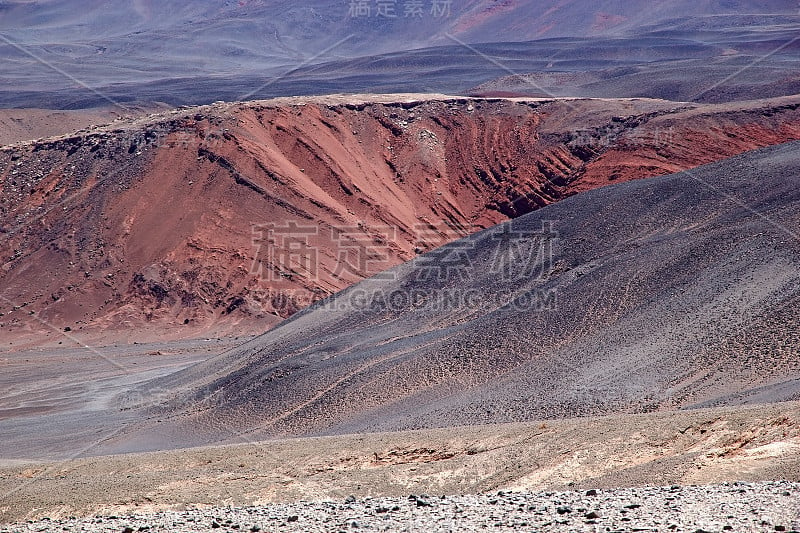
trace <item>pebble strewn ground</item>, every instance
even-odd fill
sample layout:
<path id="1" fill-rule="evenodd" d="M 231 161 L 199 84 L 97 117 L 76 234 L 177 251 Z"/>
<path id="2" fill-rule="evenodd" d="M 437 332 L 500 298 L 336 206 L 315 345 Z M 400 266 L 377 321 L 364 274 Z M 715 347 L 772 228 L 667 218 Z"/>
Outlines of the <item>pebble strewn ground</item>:
<path id="1" fill-rule="evenodd" d="M 145 532 L 234 531 L 248 532 L 269 531 L 409 531 L 575 531 L 598 532 L 633 531 L 715 532 L 732 531 L 800 531 L 800 484 L 785 482 L 735 483 L 707 486 L 647 488 L 531 493 L 502 492 L 475 496 L 447 496 L 410 495 L 406 498 L 370 498 L 359 500 L 353 497 L 339 502 L 305 502 L 261 506 L 200 509 L 125 516 L 99 516 L 83 519 L 45 519 L 40 521 L 0 526 L 0 533 L 54 531 L 112 532 L 123 533 Z"/>

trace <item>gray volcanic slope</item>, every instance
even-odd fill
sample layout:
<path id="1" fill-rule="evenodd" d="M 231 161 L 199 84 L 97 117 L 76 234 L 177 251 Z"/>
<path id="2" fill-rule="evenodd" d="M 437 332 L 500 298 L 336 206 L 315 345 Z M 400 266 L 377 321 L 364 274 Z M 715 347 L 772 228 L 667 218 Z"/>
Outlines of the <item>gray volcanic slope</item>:
<path id="1" fill-rule="evenodd" d="M 161 438 L 203 441 L 230 435 L 232 426 L 249 436 L 325 434 L 525 420 L 617 412 L 800 399 L 800 331 L 797 311 L 800 291 L 800 142 L 752 152 L 689 172 L 626 183 L 587 192 L 447 246 L 394 269 L 386 279 L 370 279 L 315 305 L 246 345 L 149 385 L 150 392 L 170 391 L 176 397 L 167 409 L 151 420 Z"/>

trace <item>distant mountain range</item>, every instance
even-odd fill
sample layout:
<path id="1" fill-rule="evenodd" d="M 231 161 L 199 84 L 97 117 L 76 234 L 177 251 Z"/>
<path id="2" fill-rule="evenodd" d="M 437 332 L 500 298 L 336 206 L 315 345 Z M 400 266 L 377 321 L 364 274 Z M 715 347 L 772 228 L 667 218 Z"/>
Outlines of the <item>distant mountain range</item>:
<path id="1" fill-rule="evenodd" d="M 745 62 L 761 56 L 760 67 L 780 68 L 770 53 L 783 46 L 778 56 L 797 55 L 797 46 L 784 46 L 798 33 L 797 3 L 790 1 L 676 1 L 655 3 L 642 1 L 562 1 L 504 0 L 500 1 L 398 0 L 275 2 L 260 1 L 190 2 L 50 0 L 0 2 L 0 52 L 4 74 L 0 84 L 0 105 L 7 107 L 87 107 L 119 102 L 162 100 L 174 104 L 207 103 L 217 99 L 235 100 L 279 95 L 379 91 L 420 91 L 461 92 L 499 77 L 540 71 L 571 72 L 649 64 L 655 61 L 707 60 L 734 56 Z M 480 43 L 507 43 L 503 45 L 473 47 Z"/>

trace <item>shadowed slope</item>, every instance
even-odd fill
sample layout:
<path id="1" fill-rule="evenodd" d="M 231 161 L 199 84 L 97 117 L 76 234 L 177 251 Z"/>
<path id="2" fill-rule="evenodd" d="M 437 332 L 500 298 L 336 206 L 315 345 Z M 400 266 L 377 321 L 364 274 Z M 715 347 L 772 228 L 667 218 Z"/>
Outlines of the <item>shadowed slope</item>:
<path id="1" fill-rule="evenodd" d="M 230 436 L 229 427 L 247 430 L 249 435 L 322 434 L 468 424 L 717 404 L 798 399 L 800 392 L 797 303 L 800 298 L 800 250 L 797 237 L 800 208 L 800 145 L 792 143 L 753 152 L 688 172 L 597 189 L 456 242 L 392 270 L 393 280 L 369 279 L 301 313 L 274 330 L 236 350 L 151 384 L 151 390 L 178 391 L 171 422 L 178 423 L 181 440 L 196 431 L 205 438 Z M 171 433 L 158 426 L 163 439 Z"/>

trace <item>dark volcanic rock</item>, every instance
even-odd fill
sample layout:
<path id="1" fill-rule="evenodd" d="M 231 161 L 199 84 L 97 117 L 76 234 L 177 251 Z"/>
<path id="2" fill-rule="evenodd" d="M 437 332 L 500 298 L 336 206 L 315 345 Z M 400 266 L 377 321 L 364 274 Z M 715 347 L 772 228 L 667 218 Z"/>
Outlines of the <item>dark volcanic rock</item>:
<path id="1" fill-rule="evenodd" d="M 296 315 L 276 329 L 231 352 L 149 385 L 178 393 L 169 409 L 177 426 L 207 430 L 218 421 L 253 430 L 253 435 L 337 433 L 537 419 L 611 412 L 797 399 L 800 394 L 800 318 L 794 310 L 800 301 L 800 144 L 788 143 L 682 173 L 603 188 L 574 197 L 447 246 L 394 269 L 388 279 L 369 279 Z"/>

